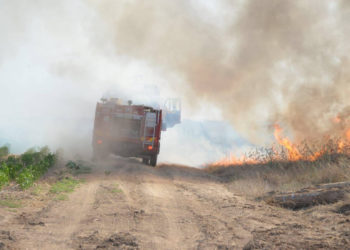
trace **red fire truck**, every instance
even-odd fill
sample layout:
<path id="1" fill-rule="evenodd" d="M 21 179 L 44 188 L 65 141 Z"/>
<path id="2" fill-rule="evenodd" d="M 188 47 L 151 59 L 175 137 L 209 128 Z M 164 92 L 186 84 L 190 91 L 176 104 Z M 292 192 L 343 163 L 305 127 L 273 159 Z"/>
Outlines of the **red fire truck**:
<path id="1" fill-rule="evenodd" d="M 100 159 L 105 157 L 112 153 L 124 157 L 135 157 L 142 158 L 143 162 L 152 166 L 156 166 L 157 162 L 157 157 L 159 153 L 162 125 L 162 110 L 158 110 L 151 107 L 140 105 L 132 105 L 131 100 L 126 105 L 121 103 L 121 101 L 115 98 L 110 99 L 103 99 L 97 103 L 96 110 L 93 134 L 93 151 L 95 159 Z"/>

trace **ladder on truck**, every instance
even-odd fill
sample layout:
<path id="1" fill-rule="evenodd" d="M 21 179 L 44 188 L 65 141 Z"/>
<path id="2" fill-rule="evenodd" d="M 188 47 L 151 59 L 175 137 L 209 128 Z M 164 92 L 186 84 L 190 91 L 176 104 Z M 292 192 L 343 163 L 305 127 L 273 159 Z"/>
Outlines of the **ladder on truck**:
<path id="1" fill-rule="evenodd" d="M 151 146 L 153 149 L 154 145 L 154 137 L 155 139 L 156 128 L 158 121 L 159 118 L 156 113 L 146 113 L 145 123 L 143 137 L 144 138 L 143 143 L 143 148 Z M 150 142 L 148 139 L 146 139 L 150 137 L 152 138 Z M 149 132 L 152 131 L 151 133 Z"/>

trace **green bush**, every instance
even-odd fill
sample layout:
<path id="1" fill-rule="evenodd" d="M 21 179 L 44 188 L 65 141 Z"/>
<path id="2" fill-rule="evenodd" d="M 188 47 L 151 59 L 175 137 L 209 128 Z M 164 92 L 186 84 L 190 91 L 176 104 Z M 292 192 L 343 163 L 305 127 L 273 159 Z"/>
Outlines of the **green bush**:
<path id="1" fill-rule="evenodd" d="M 25 169 L 17 176 L 16 181 L 20 186 L 23 190 L 24 189 L 28 188 L 32 186 L 35 180 L 35 177 L 33 173 L 32 169 L 28 168 L 29 169 Z"/>
<path id="2" fill-rule="evenodd" d="M 76 162 L 72 161 L 69 161 L 66 165 L 66 167 L 70 170 L 70 174 L 71 173 L 74 175 L 84 174 L 91 173 L 92 167 L 92 166 L 87 163 L 83 161 L 80 160 Z"/>
<path id="3" fill-rule="evenodd" d="M 0 171 L 4 172 L 9 178 L 10 171 L 9 166 L 5 163 L 7 162 L 4 162 L 0 164 Z"/>
<path id="4" fill-rule="evenodd" d="M 34 182 L 47 172 L 47 170 L 55 164 L 56 160 L 56 155 L 49 151 L 48 147 L 44 147 L 40 149 L 31 148 L 23 154 L 19 156 L 10 156 L 6 159 L 0 159 L 0 188 L 10 181 L 16 181 L 23 190 L 33 185 Z"/>
<path id="5" fill-rule="evenodd" d="M 0 148 L 0 158 L 7 156 L 9 153 L 9 148 L 7 146 L 3 146 L 1 147 Z"/>
<path id="6" fill-rule="evenodd" d="M 7 184 L 9 181 L 9 177 L 4 171 L 0 170 L 0 190 L 3 186 L 7 185 Z"/>
<path id="7" fill-rule="evenodd" d="M 19 158 L 16 158 L 12 156 L 10 156 L 5 163 L 8 167 L 9 175 L 10 179 L 13 180 L 17 177 L 18 173 L 23 169 L 23 164 L 21 162 Z"/>
<path id="8" fill-rule="evenodd" d="M 1 163 L 0 168 L 0 189 L 4 186 L 8 184 L 9 180 L 9 169 L 7 165 L 5 164 L 7 163 Z"/>

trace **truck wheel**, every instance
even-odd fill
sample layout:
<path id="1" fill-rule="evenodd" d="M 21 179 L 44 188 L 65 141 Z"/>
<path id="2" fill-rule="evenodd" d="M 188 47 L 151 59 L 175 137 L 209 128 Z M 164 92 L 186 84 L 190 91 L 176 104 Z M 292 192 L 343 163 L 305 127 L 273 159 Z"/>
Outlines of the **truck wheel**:
<path id="1" fill-rule="evenodd" d="M 99 161 L 100 160 L 100 156 L 98 154 L 94 153 L 93 154 L 92 161 L 95 162 Z"/>
<path id="2" fill-rule="evenodd" d="M 108 157 L 108 153 L 101 151 L 95 151 L 93 154 L 93 160 L 94 162 L 103 160 L 107 158 Z"/>
<path id="3" fill-rule="evenodd" d="M 143 164 L 144 164 L 148 165 L 149 163 L 149 159 L 147 158 L 142 158 L 142 160 Z"/>
<path id="4" fill-rule="evenodd" d="M 150 165 L 154 167 L 157 165 L 157 155 L 152 155 L 150 161 Z"/>

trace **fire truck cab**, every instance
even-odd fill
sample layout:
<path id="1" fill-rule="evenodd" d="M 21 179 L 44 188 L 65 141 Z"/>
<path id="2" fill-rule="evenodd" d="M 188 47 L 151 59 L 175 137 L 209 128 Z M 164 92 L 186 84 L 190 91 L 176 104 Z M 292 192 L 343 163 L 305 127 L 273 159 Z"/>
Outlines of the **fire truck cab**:
<path id="1" fill-rule="evenodd" d="M 135 157 L 142 158 L 143 162 L 152 166 L 156 166 L 157 162 L 157 157 L 160 150 L 160 144 L 162 125 L 162 110 L 158 110 L 144 105 L 132 105 L 131 100 L 125 105 L 117 98 L 103 99 L 97 103 L 94 125 L 93 136 L 93 153 L 95 159 L 100 159 L 105 157 L 112 153 L 113 154 L 125 157 Z"/>

